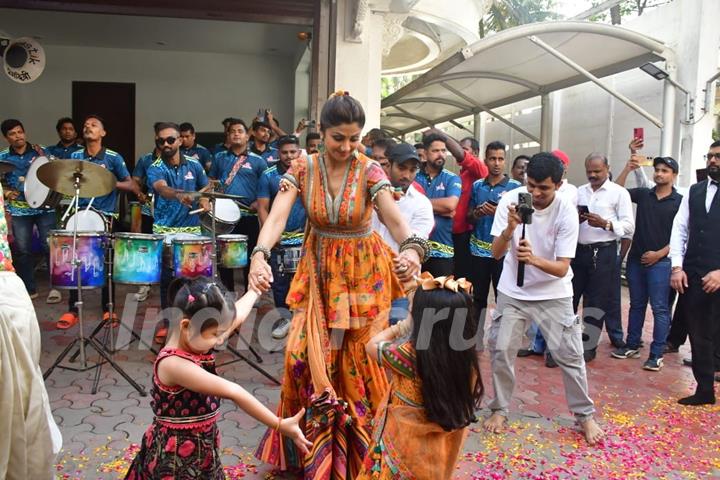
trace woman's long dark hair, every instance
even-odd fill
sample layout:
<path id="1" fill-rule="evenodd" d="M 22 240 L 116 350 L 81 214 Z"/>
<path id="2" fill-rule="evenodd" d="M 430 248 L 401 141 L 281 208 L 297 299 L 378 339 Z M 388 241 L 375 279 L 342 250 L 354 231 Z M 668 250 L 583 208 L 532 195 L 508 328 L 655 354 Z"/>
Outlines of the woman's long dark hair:
<path id="1" fill-rule="evenodd" d="M 346 124 L 356 123 L 363 129 L 365 122 L 365 113 L 360 103 L 354 98 L 346 94 L 344 95 L 336 95 L 329 98 L 322 108 L 320 120 L 320 128 L 323 132 L 328 128 Z"/>
<path id="2" fill-rule="evenodd" d="M 483 387 L 476 349 L 477 321 L 472 313 L 472 296 L 462 292 L 456 293 L 446 289 L 424 290 L 420 288 L 415 293 L 412 309 L 413 326 L 411 341 L 415 347 L 418 373 L 421 381 L 424 406 L 428 420 L 439 424 L 444 430 L 449 431 L 465 427 L 470 423 L 477 421 L 474 413 L 479 406 L 483 392 Z"/>

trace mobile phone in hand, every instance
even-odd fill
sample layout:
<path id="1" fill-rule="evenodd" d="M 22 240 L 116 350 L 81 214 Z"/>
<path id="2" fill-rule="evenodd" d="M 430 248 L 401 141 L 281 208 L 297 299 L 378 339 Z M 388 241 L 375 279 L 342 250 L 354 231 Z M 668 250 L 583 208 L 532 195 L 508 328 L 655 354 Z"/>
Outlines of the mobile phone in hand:
<path id="1" fill-rule="evenodd" d="M 640 127 L 633 129 L 633 139 L 639 139 L 643 144 L 644 142 L 644 128 Z"/>
<path id="2" fill-rule="evenodd" d="M 589 213 L 589 209 L 588 206 L 584 205 L 578 205 L 577 207 L 578 211 L 581 215 L 583 214 L 587 214 Z"/>

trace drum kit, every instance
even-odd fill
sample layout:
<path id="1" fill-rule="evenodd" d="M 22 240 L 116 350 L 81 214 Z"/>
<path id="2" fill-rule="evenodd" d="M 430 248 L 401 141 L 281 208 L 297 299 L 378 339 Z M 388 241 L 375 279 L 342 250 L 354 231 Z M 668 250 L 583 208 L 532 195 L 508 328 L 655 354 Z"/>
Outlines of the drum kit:
<path id="1" fill-rule="evenodd" d="M 98 197 L 110 193 L 115 187 L 115 177 L 107 170 L 88 161 L 74 160 L 56 160 L 52 157 L 38 157 L 33 161 L 26 177 L 24 189 L 28 203 L 35 208 L 55 208 L 66 195 L 73 197 L 62 219 L 64 230 L 51 230 L 48 238 L 50 255 L 50 278 L 53 288 L 78 290 L 78 313 L 79 333 L 43 375 L 46 379 L 56 367 L 81 372 L 97 368 L 92 392 L 96 394 L 102 362 L 89 365 L 85 350 L 89 345 L 143 396 L 147 393 L 111 358 L 115 351 L 113 328 L 105 329 L 105 337 L 101 344 L 95 337 L 102 329 L 104 322 L 100 323 L 90 335 L 85 335 L 83 318 L 83 291 L 108 286 L 110 301 L 108 305 L 109 323 L 113 318 L 113 283 L 129 285 L 160 285 L 163 263 L 172 268 L 175 277 L 192 278 L 202 276 L 218 279 L 218 259 L 222 268 L 243 268 L 248 265 L 247 236 L 230 234 L 241 217 L 239 203 L 242 197 L 216 192 L 181 192 L 196 198 L 210 198 L 211 211 L 195 211 L 190 213 L 201 213 L 201 224 L 210 233 L 210 237 L 187 234 L 159 235 L 136 233 L 111 233 L 112 228 L 103 215 L 92 207 L 92 199 L 87 207 L 79 207 L 79 199 Z M 277 380 L 240 352 L 228 345 L 228 350 L 271 380 L 279 385 Z M 69 360 L 80 357 L 80 367 L 59 365 L 77 343 L 80 348 Z M 129 330 L 134 340 L 140 341 L 156 354 L 156 350 L 146 343 L 131 328 L 120 324 Z M 241 338 L 260 364 L 263 359 L 245 340 Z M 108 332 L 110 336 L 110 347 L 106 347 Z"/>

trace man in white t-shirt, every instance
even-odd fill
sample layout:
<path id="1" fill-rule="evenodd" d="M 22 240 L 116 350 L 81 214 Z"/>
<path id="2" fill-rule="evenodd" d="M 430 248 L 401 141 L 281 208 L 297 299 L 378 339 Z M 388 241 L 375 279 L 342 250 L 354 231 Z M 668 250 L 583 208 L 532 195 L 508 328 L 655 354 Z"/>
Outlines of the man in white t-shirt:
<path id="1" fill-rule="evenodd" d="M 485 422 L 485 429 L 498 434 L 502 430 L 508 414 L 510 400 L 515 383 L 514 364 L 524 333 L 530 321 L 536 321 L 555 360 L 561 368 L 568 406 L 576 418 L 589 444 L 594 444 L 605 435 L 593 418 L 595 407 L 589 396 L 585 364 L 583 357 L 582 326 L 573 309 L 573 294 L 571 260 L 575 255 L 579 226 L 576 208 L 565 196 L 555 194 L 562 183 L 563 166 L 558 158 L 549 153 L 544 152 L 532 156 L 527 168 L 527 187 L 518 188 L 504 195 L 497 208 L 491 233 L 494 238 L 492 245 L 493 256 L 498 259 L 505 255 L 503 270 L 498 287 L 497 305 L 492 317 L 489 341 L 495 397 L 489 406 L 493 413 Z M 531 194 L 533 211 L 530 222 L 523 225 L 521 216 L 516 207 L 522 194 Z M 518 262 L 524 263 L 524 283 L 518 287 Z"/>
<path id="2" fill-rule="evenodd" d="M 387 169 L 391 183 L 396 190 L 403 193 L 397 203 L 403 217 L 407 222 L 414 234 L 427 240 L 434 226 L 434 217 L 432 204 L 428 198 L 417 190 L 413 185 L 420 166 L 420 161 L 416 150 L 411 144 L 401 143 L 387 148 L 385 155 L 389 163 Z M 398 252 L 398 245 L 388 229 L 379 218 L 377 212 L 373 211 L 372 227 L 394 251 Z M 409 306 L 407 297 L 393 300 L 390 316 L 390 325 L 394 324 L 406 317 Z"/>

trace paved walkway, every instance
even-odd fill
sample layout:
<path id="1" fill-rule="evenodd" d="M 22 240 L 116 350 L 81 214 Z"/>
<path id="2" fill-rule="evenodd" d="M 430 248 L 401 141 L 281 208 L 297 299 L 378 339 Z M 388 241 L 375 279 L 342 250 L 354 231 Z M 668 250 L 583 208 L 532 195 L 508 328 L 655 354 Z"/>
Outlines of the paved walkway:
<path id="1" fill-rule="evenodd" d="M 596 478 L 600 479 L 677 478 L 699 479 L 720 476 L 720 406 L 682 409 L 674 400 L 694 389 L 690 369 L 681 366 L 682 358 L 689 355 L 688 346 L 683 347 L 680 354 L 666 354 L 665 368 L 659 373 L 642 371 L 641 366 L 647 354 L 647 347 L 641 359 L 617 360 L 609 358 L 610 346 L 603 337 L 597 360 L 588 365 L 591 393 L 598 406 L 600 420 L 609 435 L 602 445 L 593 448 L 586 446 L 574 424 L 565 404 L 560 371 L 545 368 L 540 356 L 517 360 L 518 385 L 513 400 L 510 431 L 503 435 L 487 434 L 476 425 L 469 436 L 456 478 L 489 479 L 519 478 L 526 479 Z M 57 477 L 68 479 L 122 479 L 142 435 L 152 418 L 148 397 L 142 397 L 113 369 L 106 365 L 102 368 L 98 393 L 91 394 L 94 371 L 82 373 L 56 369 L 46 382 L 54 414 L 64 437 L 64 447 L 57 461 Z M 221 407 L 222 459 L 228 478 L 278 478 L 269 467 L 255 460 L 252 453 L 265 429 L 226 400 Z M 50 306 L 44 303 L 46 285 L 35 302 L 43 338 L 42 368 L 47 368 L 77 332 L 77 327 L 67 331 L 55 330 L 54 323 L 65 308 L 65 303 Z M 222 375 L 240 384 L 274 410 L 280 389 L 243 361 L 219 369 Z M 139 384 L 150 387 L 153 355 L 146 350 L 138 350 L 137 344 L 115 356 L 119 363 Z M 150 318 L 159 307 L 156 287 L 153 296 L 139 307 L 136 314 L 124 312 L 139 330 L 147 313 Z M 280 378 L 283 353 L 272 353 L 258 346 L 263 362 L 261 366 Z M 92 291 L 86 297 L 89 312 L 88 329 L 96 326 L 99 313 L 99 292 Z M 488 357 L 483 356 L 483 372 L 486 388 L 491 392 Z M 116 302 L 124 306 L 126 294 L 135 290 L 119 287 Z M 151 339 L 154 323 L 147 321 L 142 335 Z M 227 353 L 220 353 L 218 363 L 234 358 Z M 649 324 L 643 338 L 648 346 L 651 339 Z M 264 299 L 261 311 L 269 308 L 268 299 Z"/>

